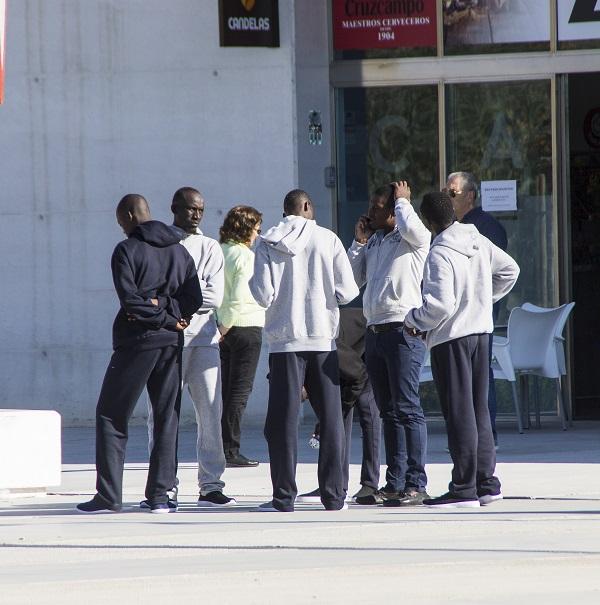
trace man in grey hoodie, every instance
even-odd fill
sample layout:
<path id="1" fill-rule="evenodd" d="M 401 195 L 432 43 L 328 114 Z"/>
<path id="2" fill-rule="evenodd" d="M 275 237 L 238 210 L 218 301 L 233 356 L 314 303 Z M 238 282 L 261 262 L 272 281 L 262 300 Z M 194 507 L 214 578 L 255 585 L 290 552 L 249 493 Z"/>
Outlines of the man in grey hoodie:
<path id="1" fill-rule="evenodd" d="M 321 426 L 321 445 L 319 450 L 318 477 L 321 500 L 326 510 L 339 510 L 345 506 L 346 491 L 343 476 L 344 432 L 340 402 L 339 371 L 335 340 L 338 331 L 339 315 L 338 305 L 351 302 L 359 293 L 341 241 L 334 233 L 315 224 L 312 203 L 307 193 L 301 190 L 292 190 L 284 198 L 284 220 L 261 236 L 256 250 L 254 274 L 249 283 L 250 290 L 258 303 L 267 309 L 264 333 L 269 346 L 269 361 L 270 379 L 268 408 L 265 426 L 265 436 L 268 443 L 273 494 L 273 500 L 258 507 L 263 511 L 292 512 L 297 493 L 295 475 L 297 456 L 297 424 L 301 401 L 301 393 L 304 383 L 314 399 L 313 404 Z"/>
<path id="2" fill-rule="evenodd" d="M 494 476 L 496 460 L 490 417 L 487 405 L 489 360 L 488 355 L 489 335 L 493 330 L 492 305 L 511 290 L 517 279 L 520 269 L 514 260 L 480 233 L 473 225 L 456 223 L 451 197 L 445 192 L 434 192 L 424 196 L 420 211 L 425 223 L 429 225 L 435 236 L 425 264 L 422 305 L 408 312 L 405 321 L 405 330 L 411 334 L 426 333 L 427 346 L 431 351 L 432 371 L 447 427 L 449 448 L 454 465 L 448 492 L 439 497 L 424 500 L 424 505 L 436 507 L 478 507 L 502 498 L 499 480 Z"/>

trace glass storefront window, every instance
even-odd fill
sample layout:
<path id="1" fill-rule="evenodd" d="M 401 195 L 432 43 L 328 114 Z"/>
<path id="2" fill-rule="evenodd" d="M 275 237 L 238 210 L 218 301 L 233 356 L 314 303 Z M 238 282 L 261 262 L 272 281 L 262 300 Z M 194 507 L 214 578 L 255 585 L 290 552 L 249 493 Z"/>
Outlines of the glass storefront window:
<path id="1" fill-rule="evenodd" d="M 493 213 L 506 229 L 508 237 L 508 252 L 520 265 L 521 273 L 515 288 L 501 302 L 501 310 L 498 324 L 507 324 L 510 309 L 528 302 L 547 307 L 558 305 L 558 289 L 556 269 L 558 251 L 556 244 L 556 210 L 553 203 L 552 186 L 551 85 L 549 80 L 536 81 L 454 84 L 446 86 L 446 142 L 448 172 L 461 171 L 472 172 L 479 181 L 517 180 L 517 210 L 512 212 Z M 507 382 L 501 380 L 497 385 L 499 396 L 499 409 L 504 412 L 512 412 L 512 404 Z M 551 386 L 546 385 L 549 394 L 544 391 L 542 410 L 555 411 Z"/>
<path id="2" fill-rule="evenodd" d="M 600 48 L 600 5 L 592 0 L 557 0 L 558 50 L 587 49 Z"/>
<path id="3" fill-rule="evenodd" d="M 550 50 L 550 0 L 443 0 L 444 55 L 539 51 Z"/>
<path id="4" fill-rule="evenodd" d="M 354 236 L 354 226 L 359 216 L 366 212 L 370 193 L 379 186 L 401 178 L 410 182 L 414 202 L 418 202 L 424 193 L 438 188 L 438 104 L 437 85 L 422 86 L 373 88 L 351 88 L 338 90 L 338 125 L 337 148 L 338 162 L 338 232 L 345 245 L 349 246 Z"/>
<path id="5" fill-rule="evenodd" d="M 554 241 L 556 215 L 552 199 L 552 152 L 550 80 L 537 81 L 463 84 L 446 85 L 446 140 L 448 173 L 463 170 L 473 173 L 479 181 L 517 180 L 517 211 L 494 214 L 508 231 L 508 251 L 520 264 L 521 274 L 516 286 L 505 300 L 499 322 L 506 323 L 510 309 L 527 301 L 543 306 L 556 305 L 557 288 L 555 270 L 557 250 Z"/>

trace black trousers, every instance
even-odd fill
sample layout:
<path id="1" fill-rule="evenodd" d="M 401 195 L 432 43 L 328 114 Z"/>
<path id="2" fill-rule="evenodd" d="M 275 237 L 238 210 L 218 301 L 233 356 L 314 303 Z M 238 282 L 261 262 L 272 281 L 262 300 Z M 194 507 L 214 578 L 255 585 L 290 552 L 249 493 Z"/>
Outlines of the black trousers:
<path id="1" fill-rule="evenodd" d="M 380 451 L 381 429 L 382 424 L 378 409 L 370 382 L 368 380 L 355 405 L 351 408 L 344 409 L 344 426 L 346 441 L 344 461 L 344 486 L 347 490 L 349 478 L 349 467 L 351 448 L 352 427 L 354 412 L 358 414 L 362 437 L 362 460 L 360 480 L 360 484 L 378 490 L 380 471 Z"/>
<path id="2" fill-rule="evenodd" d="M 447 428 L 449 449 L 454 465 L 449 490 L 452 494 L 462 498 L 474 498 L 478 496 L 500 493 L 500 482 L 494 475 L 496 462 L 496 458 L 488 404 L 489 334 L 477 334 L 463 337 L 434 346 L 431 350 L 432 371 Z"/>
<path id="3" fill-rule="evenodd" d="M 119 349 L 113 353 L 104 378 L 96 412 L 96 446 L 97 492 L 100 498 L 111 506 L 122 505 L 122 484 L 125 453 L 128 436 L 128 421 L 145 386 L 152 406 L 154 423 L 153 432 L 153 443 L 145 492 L 146 498 L 153 503 L 168 502 L 167 491 L 176 484 L 177 459 L 177 438 L 181 398 L 181 348 L 176 345 L 157 349 L 139 350 L 135 348 Z"/>
<path id="4" fill-rule="evenodd" d="M 221 425 L 222 431 L 223 446 L 226 459 L 234 458 L 240 453 L 241 421 L 250 394 L 252 390 L 262 343 L 262 327 L 237 327 L 233 326 L 227 333 L 220 344 L 223 408 Z"/>
<path id="5" fill-rule="evenodd" d="M 343 506 L 346 494 L 344 484 L 343 461 L 345 445 L 343 422 L 340 402 L 339 373 L 337 351 L 271 353 L 269 357 L 270 376 L 268 409 L 265 426 L 265 436 L 268 444 L 274 506 L 283 511 L 293 511 L 297 488 L 295 479 L 297 460 L 298 425 L 302 388 L 304 384 L 312 398 L 311 402 L 319 420 L 320 426 L 320 443 L 318 465 L 318 480 L 322 503 L 327 509 L 336 510 Z"/>

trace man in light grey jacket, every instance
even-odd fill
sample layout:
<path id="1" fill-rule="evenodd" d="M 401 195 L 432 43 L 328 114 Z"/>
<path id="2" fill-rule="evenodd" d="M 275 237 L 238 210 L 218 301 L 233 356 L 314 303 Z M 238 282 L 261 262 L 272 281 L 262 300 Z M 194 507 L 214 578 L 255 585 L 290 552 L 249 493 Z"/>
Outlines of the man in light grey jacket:
<path id="1" fill-rule="evenodd" d="M 198 507 L 218 507 L 235 506 L 236 500 L 223 494 L 225 484 L 222 479 L 226 464 L 221 433 L 222 398 L 221 391 L 221 369 L 219 351 L 219 334 L 214 313 L 223 300 L 224 286 L 224 260 L 221 248 L 217 241 L 203 234 L 199 227 L 203 217 L 205 202 L 201 193 L 194 188 L 184 187 L 177 190 L 173 197 L 171 208 L 174 218 L 174 226 L 181 235 L 181 243 L 193 258 L 203 293 L 203 302 L 184 331 L 184 345 L 182 355 L 182 384 L 187 387 L 194 407 L 197 425 L 197 440 L 198 484 L 199 490 Z M 149 446 L 152 450 L 154 424 L 152 411 L 148 401 Z M 177 506 L 177 484 L 169 493 L 171 506 Z M 143 501 L 140 507 L 146 507 L 147 503 Z"/>
<path id="2" fill-rule="evenodd" d="M 357 284 L 361 286 L 366 283 L 363 299 L 363 309 L 367 322 L 365 361 L 377 404 L 383 421 L 387 469 L 386 484 L 379 492 L 386 506 L 418 506 L 427 497 L 425 463 L 427 444 L 427 430 L 419 395 L 419 377 L 425 354 L 425 346 L 422 340 L 403 331 L 403 324 L 407 311 L 420 304 L 423 268 L 428 251 L 431 235 L 410 203 L 410 189 L 405 180 L 378 188 L 371 197 L 368 215 L 360 218 L 355 228 L 355 239 L 348 253 Z"/>
<path id="3" fill-rule="evenodd" d="M 318 478 L 321 500 L 326 510 L 338 510 L 345 507 L 346 492 L 343 475 L 344 435 L 340 402 L 339 371 L 335 339 L 338 333 L 339 313 L 338 305 L 351 302 L 359 293 L 341 241 L 334 233 L 315 224 L 312 203 L 307 193 L 301 190 L 293 190 L 284 197 L 284 220 L 263 234 L 256 249 L 254 274 L 249 283 L 252 294 L 258 303 L 267 308 L 264 334 L 269 346 L 269 364 L 270 376 L 268 408 L 265 426 L 265 436 L 268 443 L 273 491 L 273 500 L 258 507 L 263 511 L 292 512 L 297 493 L 295 475 L 297 456 L 297 424 L 303 384 L 313 397 L 312 402 L 321 426 L 321 443 L 319 451 Z"/>
<path id="4" fill-rule="evenodd" d="M 435 235 L 425 266 L 422 305 L 407 313 L 404 330 L 416 336 L 417 332 L 426 333 L 427 346 L 431 351 L 432 370 L 447 428 L 450 453 L 454 464 L 449 491 L 440 497 L 424 500 L 425 505 L 437 507 L 477 507 L 502 498 L 499 480 L 494 476 L 496 460 L 490 417 L 487 406 L 489 359 L 489 335 L 493 330 L 492 305 L 512 290 L 520 270 L 514 260 L 470 225 L 456 222 L 451 199 L 446 192 L 434 192 L 424 196 L 420 213 Z"/>

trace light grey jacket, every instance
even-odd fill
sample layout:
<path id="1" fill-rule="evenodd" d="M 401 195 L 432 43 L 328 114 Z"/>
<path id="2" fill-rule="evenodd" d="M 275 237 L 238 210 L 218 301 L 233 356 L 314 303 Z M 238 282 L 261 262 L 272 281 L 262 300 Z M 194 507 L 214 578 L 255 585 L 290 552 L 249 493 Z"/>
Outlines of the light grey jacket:
<path id="1" fill-rule="evenodd" d="M 361 288 L 366 282 L 366 287 L 363 297 L 363 311 L 368 325 L 404 321 L 406 313 L 412 308 L 419 305 L 421 300 L 421 283 L 423 276 L 423 269 L 431 238 L 431 232 L 424 226 L 408 199 L 398 198 L 395 203 L 395 229 L 386 235 L 382 230 L 377 231 L 364 245 L 354 241 L 348 252 L 349 257 L 357 284 Z"/>
<path id="2" fill-rule="evenodd" d="M 422 307 L 411 310 L 406 317 L 407 324 L 427 333 L 426 339 L 428 348 L 465 336 L 493 332 L 492 305 L 507 294 L 512 289 L 519 275 L 519 267 L 513 259 L 484 236 L 472 225 L 455 222 L 436 237 L 433 242 L 425 264 Z"/>
<path id="3" fill-rule="evenodd" d="M 271 352 L 314 351 L 326 351 L 335 350 L 335 339 L 338 333 L 339 315 L 338 305 L 348 303 L 359 294 L 342 242 L 333 232 L 317 225 L 315 221 L 296 216 L 289 216 L 261 236 L 255 252 L 254 276 L 248 281 L 252 295 L 260 305 L 267 308 L 264 333 Z"/>

